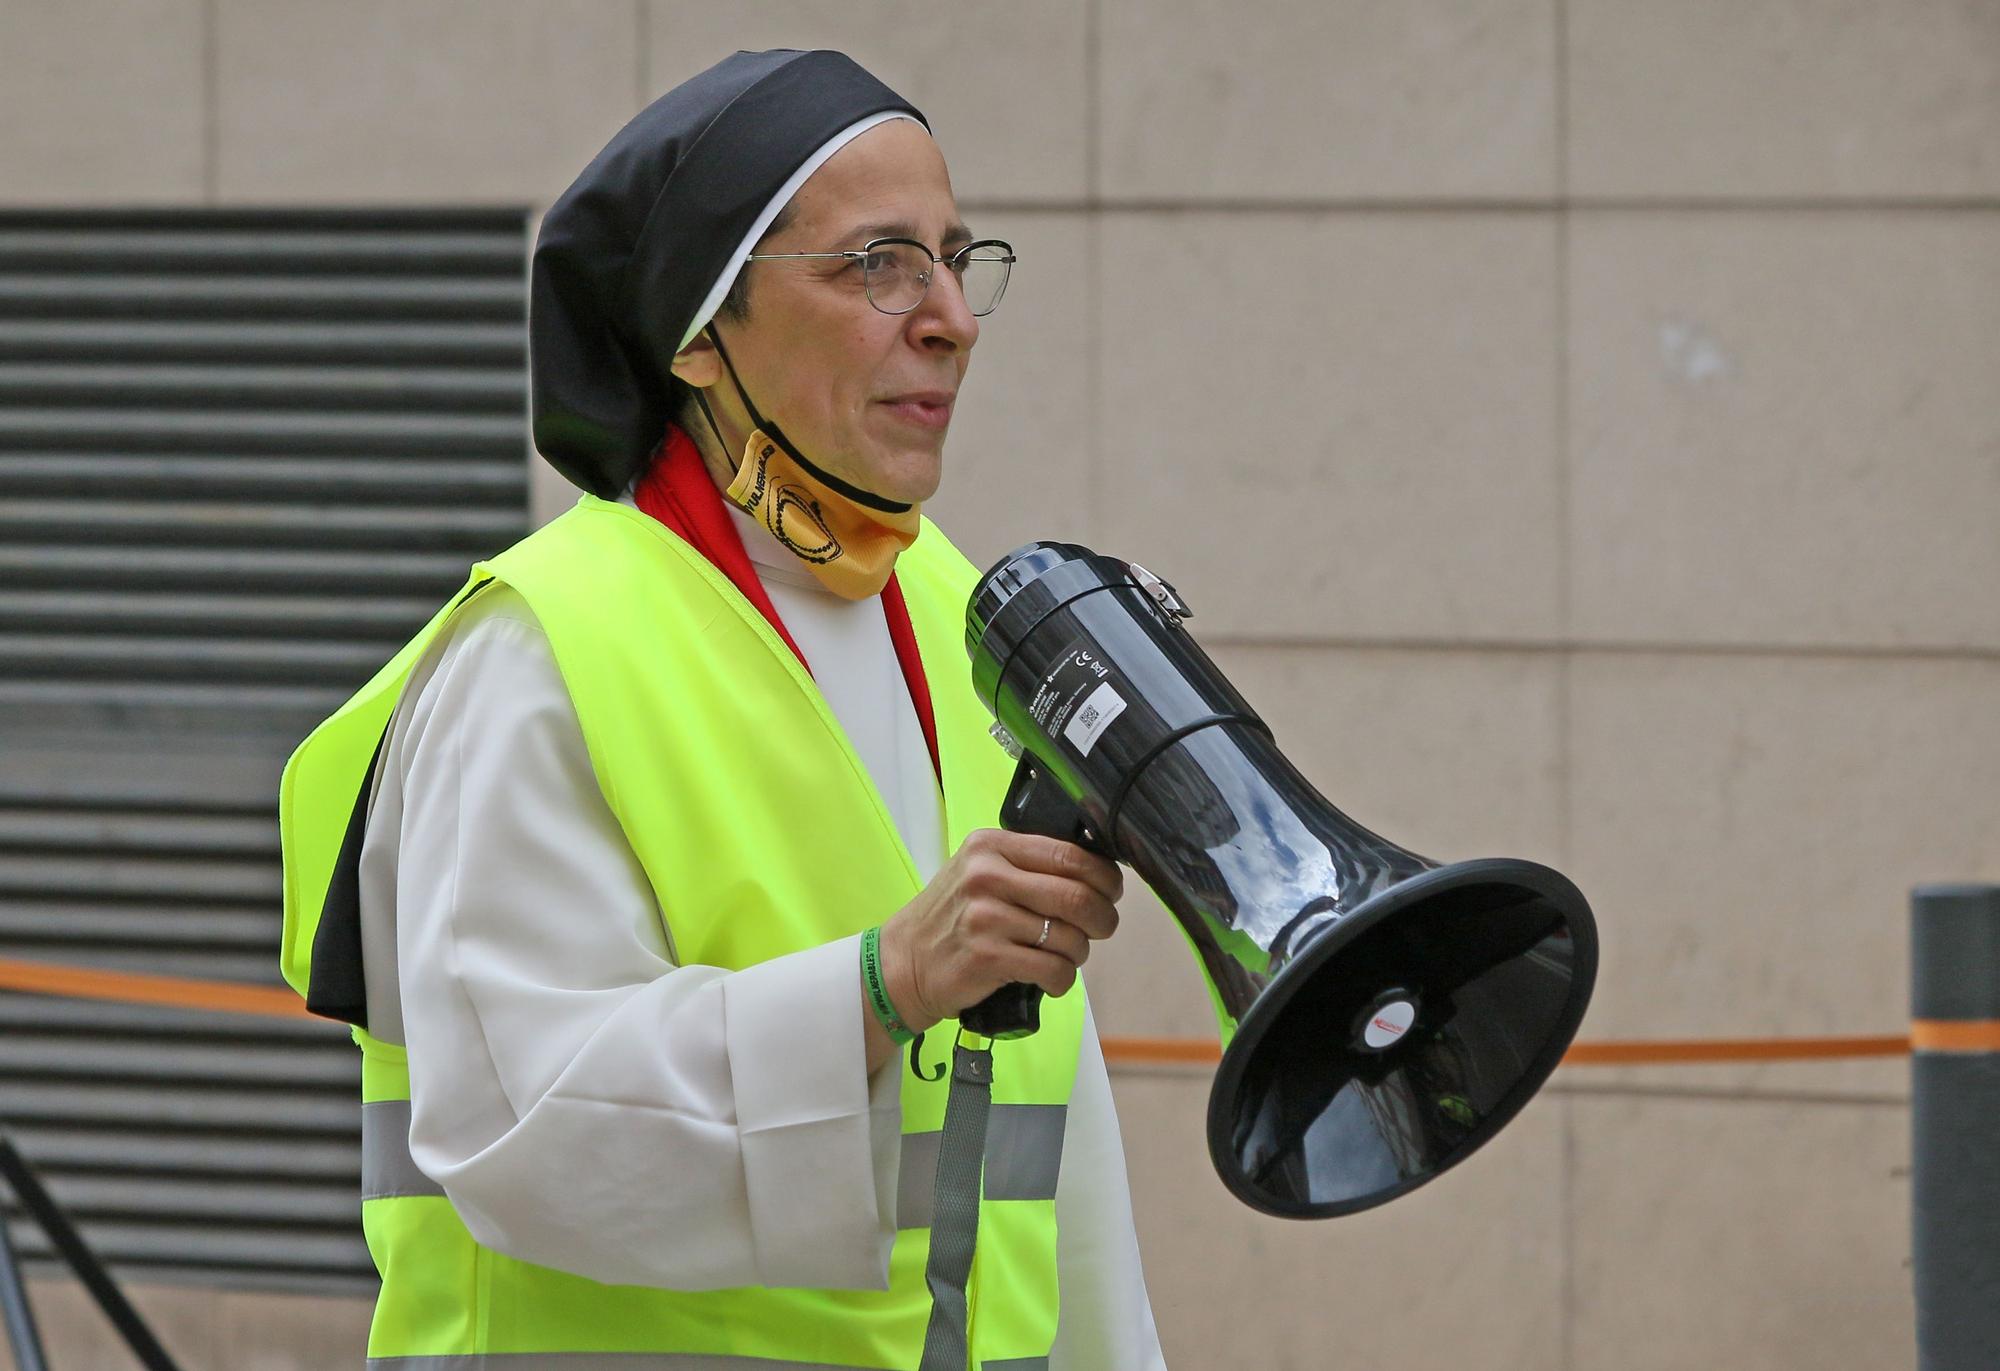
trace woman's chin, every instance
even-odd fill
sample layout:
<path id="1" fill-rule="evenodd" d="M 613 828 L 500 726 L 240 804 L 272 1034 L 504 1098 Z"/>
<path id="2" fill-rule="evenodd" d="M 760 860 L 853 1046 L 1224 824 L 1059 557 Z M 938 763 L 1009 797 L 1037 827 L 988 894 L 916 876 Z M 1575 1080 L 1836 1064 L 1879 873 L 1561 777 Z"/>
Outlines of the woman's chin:
<path id="1" fill-rule="evenodd" d="M 943 463 L 941 434 L 938 443 L 915 446 L 906 443 L 878 446 L 870 464 L 871 476 L 867 479 L 857 479 L 853 483 L 884 499 L 917 505 L 933 496 L 939 488 Z"/>

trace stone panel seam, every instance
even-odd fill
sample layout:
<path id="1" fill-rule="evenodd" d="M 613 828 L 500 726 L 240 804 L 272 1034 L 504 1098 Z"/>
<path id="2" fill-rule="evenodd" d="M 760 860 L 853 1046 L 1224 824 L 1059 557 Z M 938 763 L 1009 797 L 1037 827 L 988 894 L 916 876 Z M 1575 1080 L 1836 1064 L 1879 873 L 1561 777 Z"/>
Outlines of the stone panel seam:
<path id="1" fill-rule="evenodd" d="M 1553 1082 L 1547 1088 L 1549 1093 L 1566 1098 L 1589 1099 L 1618 1099 L 1702 1103 L 1782 1104 L 1788 1105 L 1908 1109 L 1910 1102 L 1907 1096 L 1872 1094 L 1844 1094 L 1832 1091 L 1728 1090 L 1719 1088 L 1619 1086 L 1579 1086 Z"/>
<path id="2" fill-rule="evenodd" d="M 1554 104 L 1556 151 L 1556 186 L 1558 199 L 1567 202 L 1572 181 L 1570 170 L 1570 20 L 1567 0 L 1554 0 L 1555 83 Z"/>
<path id="3" fill-rule="evenodd" d="M 1569 200 L 1569 60 L 1567 0 L 1554 0 L 1554 131 L 1557 150 L 1555 234 L 1554 323 L 1556 331 L 1554 442 L 1557 471 L 1557 622 L 1565 634 L 1574 634 L 1571 579 L 1574 560 L 1570 494 L 1571 466 L 1570 403 L 1571 390 L 1570 237 Z"/>
<path id="4" fill-rule="evenodd" d="M 1430 199 L 1364 198 L 1171 198 L 1120 198 L 1090 194 L 1083 197 L 966 197 L 959 202 L 964 210 L 990 213 L 1083 214 L 1110 213 L 1153 214 L 1190 213 L 1241 214 L 1330 213 L 1387 215 L 1501 213 L 1546 214 L 1567 211 L 1609 214 L 1649 215 L 1666 212 L 1760 215 L 1772 214 L 1989 213 L 2000 211 L 2000 198 L 1967 197 L 1947 200 L 1915 197 L 1787 198 L 1661 197 L 1657 198 L 1561 197 Z"/>
<path id="5" fill-rule="evenodd" d="M 1101 141 L 1103 88 L 1101 54 L 1101 22 L 1102 0 L 1090 0 L 1086 7 L 1084 37 L 1086 72 L 1085 113 L 1085 203 L 1094 206 L 1101 201 Z"/>
<path id="6" fill-rule="evenodd" d="M 1195 214 L 1378 213 L 1389 214 L 1550 213 L 1559 203 L 1546 197 L 1529 200 L 1254 199 L 1125 199 L 1088 195 L 1083 198 L 985 197 L 971 196 L 960 199 L 961 209 L 995 213 L 1098 214 Z"/>
<path id="7" fill-rule="evenodd" d="M 1731 1090 L 1719 1088 L 1636 1086 L 1632 1085 L 1586 1086 L 1565 1083 L 1559 1077 L 1544 1088 L 1543 1093 L 1555 1100 L 1577 1099 L 1699 1103 L 1758 1104 L 1909 1109 L 1909 1096 L 1872 1093 L 1845 1094 L 1835 1091 Z M 1213 1075 L 1212 1068 L 1177 1064 L 1107 1062 L 1107 1070 L 1113 1078 L 1176 1079 L 1195 1084 L 1205 1083 Z"/>
<path id="8" fill-rule="evenodd" d="M 201 131 L 202 197 L 204 205 L 214 206 L 219 203 L 219 70 L 216 0 L 203 0 L 201 11 Z"/>
<path id="9" fill-rule="evenodd" d="M 1560 1249 L 1559 1302 L 1559 1363 L 1562 1371 L 1575 1371 L 1575 1329 L 1577 1324 L 1575 1178 L 1576 1174 L 1574 1113 L 1569 1100 L 1563 1099 L 1561 1104 L 1561 1181 L 1558 1200 L 1559 1207 L 1558 1228 Z"/>
<path id="10" fill-rule="evenodd" d="M 633 0 L 635 28 L 634 57 L 634 111 L 643 110 L 649 103 L 651 45 L 650 40 L 650 0 Z"/>
<path id="11" fill-rule="evenodd" d="M 1574 657 L 1602 656 L 1667 655 L 1700 658 L 1742 657 L 1771 659 L 1888 662 L 2000 662 L 2000 647 L 1912 647 L 1812 644 L 1709 644 L 1684 642 L 1473 639 L 1334 636 L 1320 638 L 1216 632 L 1200 635 L 1206 647 L 1542 654 L 1556 654 Z"/>
<path id="12" fill-rule="evenodd" d="M 1937 197 L 1891 196 L 1775 196 L 1771 197 L 1687 196 L 1629 196 L 1577 197 L 1570 202 L 1573 208 L 1593 212 L 1623 212 L 1637 214 L 1672 212 L 1766 214 L 1805 213 L 1863 213 L 1902 212 L 1989 213 L 2000 209 L 2000 197 L 1986 196 Z"/>
<path id="13" fill-rule="evenodd" d="M 1572 584 L 1575 533 L 1572 514 L 1571 376 L 1572 354 L 1569 135 L 1569 16 L 1567 0 L 1554 0 L 1554 104 L 1556 159 L 1555 269 L 1553 323 L 1555 330 L 1554 393 L 1556 572 L 1557 623 L 1568 639 L 1575 633 Z M 1573 651 L 1564 651 L 1558 658 L 1555 681 L 1556 815 L 1559 859 L 1566 867 L 1573 863 L 1573 734 L 1572 681 Z M 1568 1242 L 1566 1234 L 1563 1368 L 1570 1371 L 1574 1350 L 1567 1330 L 1574 1324 Z M 1565 1138 L 1568 1143 L 1568 1110 L 1565 1105 Z"/>
<path id="14" fill-rule="evenodd" d="M 1103 427 L 1100 418 L 1103 402 L 1103 360 L 1100 354 L 1103 335 L 1102 219 L 1093 208 L 1085 225 L 1084 268 L 1084 323 L 1085 447 L 1086 477 L 1084 490 L 1086 527 L 1094 539 L 1102 536 L 1108 514 L 1104 490 Z M 1085 204 L 1095 206 L 1101 198 L 1101 148 L 1103 84 L 1101 40 L 1101 0 L 1088 0 L 1085 17 L 1086 77 L 1085 108 Z"/>

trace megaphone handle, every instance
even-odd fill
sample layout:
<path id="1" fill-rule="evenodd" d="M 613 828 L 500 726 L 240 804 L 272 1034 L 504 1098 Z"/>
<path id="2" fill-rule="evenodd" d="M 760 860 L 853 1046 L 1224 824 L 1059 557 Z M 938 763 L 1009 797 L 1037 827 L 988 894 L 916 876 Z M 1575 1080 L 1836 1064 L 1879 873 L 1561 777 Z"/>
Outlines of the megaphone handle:
<path id="1" fill-rule="evenodd" d="M 1032 751 L 1023 751 L 1000 813 L 1001 827 L 1010 831 L 1060 838 L 1108 856 L 1098 837 L 1089 831 L 1088 817 L 1063 790 Z M 1010 1039 L 1032 1035 L 1039 1028 L 1039 1007 L 1044 991 L 1028 982 L 1006 985 L 959 1015 L 960 1026 L 987 1038 Z"/>

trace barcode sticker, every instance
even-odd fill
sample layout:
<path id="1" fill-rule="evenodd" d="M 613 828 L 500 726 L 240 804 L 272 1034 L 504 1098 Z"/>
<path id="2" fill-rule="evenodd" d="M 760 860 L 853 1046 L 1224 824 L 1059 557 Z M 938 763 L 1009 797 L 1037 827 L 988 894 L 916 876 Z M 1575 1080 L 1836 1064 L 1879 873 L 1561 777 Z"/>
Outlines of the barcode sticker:
<path id="1" fill-rule="evenodd" d="M 1088 756 L 1094 744 L 1108 726 L 1126 707 L 1126 703 L 1107 681 L 1099 685 L 1077 710 L 1063 730 L 1064 736 L 1083 756 Z"/>

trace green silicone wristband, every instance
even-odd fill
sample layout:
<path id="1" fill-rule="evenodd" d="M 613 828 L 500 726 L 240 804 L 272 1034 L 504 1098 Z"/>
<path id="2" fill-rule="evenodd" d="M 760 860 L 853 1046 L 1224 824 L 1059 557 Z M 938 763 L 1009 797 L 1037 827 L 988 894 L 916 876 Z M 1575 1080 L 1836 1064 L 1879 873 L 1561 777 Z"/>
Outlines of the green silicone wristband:
<path id="1" fill-rule="evenodd" d="M 861 940 L 861 963 L 863 980 L 874 1015 L 896 1045 L 900 1047 L 910 1042 L 917 1036 L 904 1022 L 896 1011 L 887 991 L 880 960 L 880 929 L 878 925 L 865 931 Z"/>

